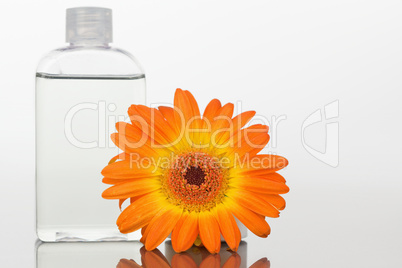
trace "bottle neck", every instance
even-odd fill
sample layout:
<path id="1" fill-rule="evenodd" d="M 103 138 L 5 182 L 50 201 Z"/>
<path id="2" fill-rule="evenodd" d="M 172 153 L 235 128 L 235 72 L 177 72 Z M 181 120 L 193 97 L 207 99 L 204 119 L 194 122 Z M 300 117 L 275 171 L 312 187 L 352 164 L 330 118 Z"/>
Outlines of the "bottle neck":
<path id="1" fill-rule="evenodd" d="M 71 42 L 69 44 L 70 47 L 110 47 L 110 43 L 99 42 L 91 41 L 81 40 L 83 41 L 79 41 Z"/>

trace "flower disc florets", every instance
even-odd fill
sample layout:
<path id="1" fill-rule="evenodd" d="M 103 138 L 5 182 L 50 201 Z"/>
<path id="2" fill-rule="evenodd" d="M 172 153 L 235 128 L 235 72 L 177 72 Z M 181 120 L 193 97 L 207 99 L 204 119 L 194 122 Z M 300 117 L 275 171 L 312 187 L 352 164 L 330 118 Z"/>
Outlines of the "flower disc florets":
<path id="1" fill-rule="evenodd" d="M 221 199 L 223 197 L 226 186 L 225 173 L 218 159 L 211 156 L 205 153 L 199 152 L 191 152 L 178 155 L 168 171 L 166 172 L 164 180 L 164 188 L 170 202 L 180 206 L 189 211 L 200 211 L 214 207 Z"/>

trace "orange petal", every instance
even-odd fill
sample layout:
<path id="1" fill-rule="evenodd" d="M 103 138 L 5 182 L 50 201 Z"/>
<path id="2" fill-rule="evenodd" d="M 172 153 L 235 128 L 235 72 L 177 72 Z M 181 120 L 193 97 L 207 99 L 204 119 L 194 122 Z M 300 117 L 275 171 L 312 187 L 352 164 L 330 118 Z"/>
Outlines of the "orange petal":
<path id="1" fill-rule="evenodd" d="M 195 99 L 192 94 L 188 91 L 184 91 L 179 88 L 178 88 L 175 93 L 174 100 L 174 106 L 183 114 L 184 118 L 179 118 L 179 121 L 180 120 L 184 119 L 186 123 L 187 122 L 193 118 L 197 117 L 198 118 L 200 117 L 200 113 L 198 105 Z"/>
<path id="2" fill-rule="evenodd" d="M 185 126 L 188 121 L 194 116 L 193 111 L 193 110 L 187 96 L 184 92 L 184 91 L 179 88 L 178 88 L 175 93 L 174 97 L 175 115 L 175 121 L 177 126 L 181 129 Z"/>
<path id="3" fill-rule="evenodd" d="M 121 180 L 123 179 L 118 179 L 108 178 L 104 177 L 102 180 L 103 183 L 112 185 L 120 183 L 129 181 L 134 180 L 136 179 L 127 179 Z"/>
<path id="4" fill-rule="evenodd" d="M 228 103 L 226 104 L 220 108 L 216 116 L 225 116 L 231 118 L 232 118 L 234 109 L 234 104 L 232 103 Z"/>
<path id="5" fill-rule="evenodd" d="M 234 132 L 236 132 L 240 130 L 242 128 L 255 116 L 256 112 L 254 111 L 247 111 L 240 114 L 233 118 L 233 128 Z"/>
<path id="6" fill-rule="evenodd" d="M 195 100 L 191 93 L 182 90 L 178 88 L 175 93 L 174 100 L 174 112 L 175 120 L 177 127 L 180 131 L 180 144 L 178 147 L 184 146 L 185 147 L 190 147 L 194 145 L 199 143 L 199 138 L 200 134 L 198 130 L 194 129 L 200 129 L 201 123 L 200 119 L 201 119 L 199 110 L 198 105 Z"/>
<path id="7" fill-rule="evenodd" d="M 175 133 L 176 137 L 177 138 L 179 131 L 178 127 L 176 126 L 174 114 L 175 114 L 174 109 L 171 107 L 163 106 L 159 106 L 158 108 L 161 113 L 166 120 L 170 127 Z"/>
<path id="8" fill-rule="evenodd" d="M 103 176 L 111 178 L 120 179 L 129 178 L 127 179 L 142 177 L 158 175 L 162 174 L 161 170 L 152 165 L 147 166 L 149 163 L 144 162 L 142 166 L 141 163 L 126 160 L 124 161 L 118 161 L 106 166 L 101 172 Z"/>
<path id="9" fill-rule="evenodd" d="M 117 161 L 118 160 L 125 160 L 127 156 L 128 155 L 124 152 L 122 153 L 121 153 L 112 158 L 108 163 L 109 164 L 111 164 Z"/>
<path id="10" fill-rule="evenodd" d="M 148 225 L 144 226 L 141 230 L 141 234 L 143 235 L 145 231 L 145 229 L 146 229 Z"/>
<path id="11" fill-rule="evenodd" d="M 229 146 L 232 141 L 230 138 L 234 136 L 244 125 L 248 123 L 255 114 L 255 111 L 247 111 L 238 115 L 231 120 L 231 125 L 229 131 L 222 132 L 217 138 L 217 142 L 222 145 L 223 144 L 227 142 Z"/>
<path id="12" fill-rule="evenodd" d="M 157 190 L 161 188 L 160 180 L 151 178 L 141 178 L 127 182 L 118 184 L 107 189 L 102 193 L 102 197 L 106 199 L 122 199 L 141 195 L 149 193 Z"/>
<path id="13" fill-rule="evenodd" d="M 286 182 L 285 178 L 281 175 L 275 172 L 271 173 L 267 173 L 269 174 L 254 176 L 257 178 L 261 178 L 267 180 L 269 180 L 282 183 L 286 183 Z M 253 176 L 246 176 L 249 177 L 255 177 Z"/>
<path id="14" fill-rule="evenodd" d="M 147 136 L 143 131 L 143 130 L 135 125 L 130 124 L 126 122 L 120 121 L 115 124 L 116 130 L 122 134 L 126 136 L 132 140 L 137 142 L 144 138 L 145 138 L 146 140 Z"/>
<path id="15" fill-rule="evenodd" d="M 146 157 L 149 159 L 159 159 L 159 157 L 168 157 L 171 152 L 168 149 L 159 147 L 159 148 L 154 147 L 156 146 L 151 145 L 151 141 L 147 139 L 142 141 L 134 141 L 127 136 L 120 132 L 111 134 L 111 139 L 116 146 L 128 154 L 130 160 L 135 160 L 139 157 Z"/>
<path id="16" fill-rule="evenodd" d="M 209 120 L 209 121 L 212 125 L 213 119 L 221 108 L 221 102 L 217 99 L 212 99 L 206 107 L 203 114 L 203 119 Z"/>
<path id="17" fill-rule="evenodd" d="M 229 199 L 226 202 L 229 207 L 230 207 L 232 212 L 236 218 L 240 220 L 248 229 L 258 236 L 263 237 L 267 237 L 270 233 L 270 228 L 268 224 L 265 220 L 264 217 L 256 213 Z"/>
<path id="18" fill-rule="evenodd" d="M 233 113 L 234 106 L 232 103 L 228 103 L 225 105 L 219 110 L 217 114 L 213 119 L 214 120 L 211 125 L 210 143 L 209 145 L 213 148 L 209 148 L 215 150 L 218 148 L 226 148 L 228 144 L 221 144 L 220 141 L 221 137 L 226 133 L 231 132 L 231 128 L 233 124 L 231 117 Z"/>
<path id="19" fill-rule="evenodd" d="M 188 91 L 184 91 L 185 95 L 186 95 L 191 107 L 192 107 L 193 120 L 191 122 L 187 122 L 189 123 L 189 131 L 190 131 L 189 135 L 191 139 L 193 144 L 198 145 L 202 142 L 202 139 L 200 138 L 203 133 L 199 131 L 203 128 L 203 122 L 200 115 L 200 111 L 197 103 L 193 95 Z"/>
<path id="20" fill-rule="evenodd" d="M 142 176 L 137 178 L 136 177 L 130 178 L 118 178 L 120 179 L 104 177 L 102 180 L 102 182 L 106 184 L 110 184 L 112 185 L 124 183 L 134 181 L 139 179 L 150 178 L 155 178 L 153 179 L 160 177 L 160 175 L 154 176 L 144 176 L 144 175 Z M 140 174 L 138 175 L 140 176 Z"/>
<path id="21" fill-rule="evenodd" d="M 239 157 L 243 157 L 248 152 L 250 158 L 257 154 L 266 144 L 269 140 L 268 130 L 268 126 L 259 124 L 256 124 L 243 129 L 232 136 L 230 142 L 230 148 L 217 149 L 217 153 L 225 153 L 227 157 L 235 158 L 235 156 Z M 249 152 L 258 148 L 258 151 L 251 154 Z"/>
<path id="22" fill-rule="evenodd" d="M 127 198 L 123 199 L 119 199 L 119 205 L 120 211 L 125 200 L 127 200 Z"/>
<path id="23" fill-rule="evenodd" d="M 269 217 L 275 218 L 279 217 L 279 212 L 276 207 L 275 207 L 258 194 L 245 191 L 237 190 L 233 190 L 227 193 L 228 197 L 232 199 L 235 202 L 255 212 L 255 213 L 263 215 Z"/>
<path id="24" fill-rule="evenodd" d="M 200 117 L 200 112 L 197 101 L 196 101 L 194 97 L 189 91 L 185 90 L 184 92 L 187 97 L 189 104 L 192 109 L 192 115 L 195 117 Z"/>
<path id="25" fill-rule="evenodd" d="M 223 128 L 227 128 L 231 126 L 232 120 L 231 118 L 233 114 L 234 106 L 232 103 L 227 103 L 221 108 L 219 110 L 211 123 L 212 127 L 212 136 L 215 130 L 216 131 Z"/>
<path id="26" fill-rule="evenodd" d="M 249 165 L 245 165 L 241 166 L 236 164 L 234 171 L 238 174 L 254 176 L 264 175 L 270 173 L 280 170 L 288 165 L 288 160 L 285 158 L 277 155 L 261 154 L 262 155 L 257 155 L 249 159 Z"/>
<path id="27" fill-rule="evenodd" d="M 273 173 L 262 174 L 254 176 L 252 175 L 248 175 L 242 176 L 246 179 L 251 177 L 252 178 L 258 178 L 262 179 L 276 182 L 285 184 L 286 183 L 286 179 L 281 175 L 277 173 L 273 172 Z"/>
<path id="28" fill-rule="evenodd" d="M 256 175 L 253 175 L 257 173 L 248 173 L 240 174 L 236 175 L 235 172 L 233 172 L 234 174 L 231 173 L 230 177 L 236 177 L 244 179 L 252 178 L 256 178 L 263 179 L 280 183 L 286 183 L 286 182 L 285 178 L 281 175 L 275 172 L 271 172 L 263 174 L 261 173 L 260 173 Z"/>
<path id="29" fill-rule="evenodd" d="M 227 209 L 224 205 L 221 204 L 217 206 L 217 219 L 220 227 L 220 231 L 226 242 L 232 251 L 237 251 L 241 238 L 241 234 L 236 222 L 233 216 Z"/>
<path id="30" fill-rule="evenodd" d="M 171 240 L 173 249 L 175 249 L 175 247 L 173 241 L 177 242 L 177 238 L 180 232 L 180 230 L 186 218 L 188 217 L 189 213 L 186 211 L 182 213 L 182 215 L 179 220 L 176 224 L 172 232 L 171 236 Z M 179 252 L 181 251 L 176 251 L 176 250 L 174 251 Z"/>
<path id="31" fill-rule="evenodd" d="M 286 184 L 261 178 L 231 178 L 230 181 L 230 185 L 236 188 L 242 188 L 249 191 L 266 194 L 284 194 L 288 192 L 289 192 L 289 188 Z"/>
<path id="32" fill-rule="evenodd" d="M 146 238 L 149 232 L 149 229 L 147 233 L 147 229 L 149 225 L 147 225 L 142 228 L 141 229 L 141 234 L 142 236 L 140 240 L 141 243 L 145 244 Z"/>
<path id="33" fill-rule="evenodd" d="M 134 201 L 139 199 L 140 198 L 144 196 L 145 195 L 140 195 L 142 196 L 131 197 L 130 200 L 130 204 L 134 202 Z M 122 207 L 123 203 L 128 199 L 119 199 L 119 207 L 121 211 Z"/>
<path id="34" fill-rule="evenodd" d="M 179 220 L 182 214 L 182 210 L 172 205 L 164 207 L 164 212 L 157 215 L 153 218 L 149 225 L 149 229 L 150 229 L 146 238 L 145 245 L 146 250 L 153 250 L 163 242 L 168 236 L 172 231 L 176 224 Z"/>
<path id="35" fill-rule="evenodd" d="M 149 130 L 148 136 L 153 139 L 159 144 L 165 144 L 167 145 L 172 143 L 176 138 L 175 131 L 171 127 L 167 121 L 165 121 L 163 114 L 157 109 L 148 107 L 143 105 L 133 105 L 129 108 L 131 109 L 131 114 L 129 109 L 129 114 L 132 115 L 138 115 L 145 120 L 148 126 Z"/>
<path id="36" fill-rule="evenodd" d="M 129 233 L 137 230 L 147 225 L 151 220 L 159 211 L 162 207 L 163 203 L 159 200 L 164 197 L 159 193 L 155 193 L 151 194 L 148 194 L 136 200 L 125 209 L 123 211 L 118 218 L 116 223 L 122 233 Z"/>
<path id="37" fill-rule="evenodd" d="M 198 213 L 194 212 L 186 213 L 184 217 L 182 217 L 182 221 L 180 224 L 178 223 L 172 233 L 172 237 L 171 237 L 173 249 L 177 252 L 185 251 L 190 248 L 193 244 L 197 237 L 199 232 L 198 227 Z"/>
<path id="38" fill-rule="evenodd" d="M 135 197 L 131 197 L 130 200 L 130 204 L 133 203 L 133 202 L 143 196 L 137 196 Z"/>
<path id="39" fill-rule="evenodd" d="M 152 138 L 157 134 L 151 133 L 151 129 L 141 115 L 136 115 L 139 119 L 137 120 L 142 120 L 143 125 L 139 127 L 135 125 L 129 124 L 125 122 L 120 122 L 116 123 L 116 128 L 118 132 L 111 135 L 112 140 L 119 148 L 127 153 L 136 153 L 141 154 L 147 156 L 151 156 L 156 157 L 160 154 L 167 155 L 171 152 L 165 148 L 161 148 L 155 149 L 151 146 L 156 142 L 151 142 L 151 138 Z"/>
<path id="40" fill-rule="evenodd" d="M 244 137 L 242 144 L 241 142 L 241 147 L 235 148 L 235 149 L 232 154 L 236 155 L 241 158 L 242 157 L 248 153 L 252 158 L 254 156 L 259 152 L 268 144 L 270 137 L 267 133 L 253 133 L 253 135 L 248 135 L 248 137 Z"/>
<path id="41" fill-rule="evenodd" d="M 214 118 L 217 114 L 218 112 L 221 108 L 221 104 L 219 100 L 218 99 L 214 99 L 209 102 L 209 103 L 205 109 L 204 113 L 202 117 L 202 127 L 200 127 L 206 131 L 201 133 L 200 134 L 200 144 L 210 146 L 210 138 L 212 129 L 212 125 Z"/>
<path id="42" fill-rule="evenodd" d="M 207 211 L 203 211 L 199 213 L 199 229 L 200 237 L 204 246 L 206 247 L 209 252 L 213 254 L 215 253 L 219 253 L 221 245 L 220 236 L 220 231 L 218 223 L 216 219 L 216 210 L 212 210 L 215 212 Z"/>
<path id="43" fill-rule="evenodd" d="M 275 195 L 267 194 L 269 195 L 264 195 L 264 198 L 273 205 L 279 210 L 281 210 L 285 209 L 286 205 L 286 202 L 284 198 L 279 195 Z"/>

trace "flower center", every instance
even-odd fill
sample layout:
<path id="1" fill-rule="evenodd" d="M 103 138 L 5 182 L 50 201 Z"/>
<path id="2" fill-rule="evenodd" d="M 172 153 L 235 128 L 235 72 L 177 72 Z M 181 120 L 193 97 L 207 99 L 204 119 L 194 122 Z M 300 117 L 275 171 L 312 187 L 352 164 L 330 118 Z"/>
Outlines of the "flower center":
<path id="1" fill-rule="evenodd" d="M 205 176 L 206 176 L 204 172 L 201 167 L 195 166 L 197 167 L 191 166 L 189 169 L 188 168 L 184 177 L 187 183 L 188 184 L 192 185 L 201 186 L 205 181 Z"/>
<path id="2" fill-rule="evenodd" d="M 218 160 L 205 153 L 197 152 L 191 152 L 177 156 L 170 168 L 165 174 L 165 178 L 163 182 L 163 189 L 169 201 L 174 204 L 180 206 L 189 211 L 200 211 L 214 207 L 223 198 L 226 187 L 226 181 L 224 178 L 224 172 Z"/>

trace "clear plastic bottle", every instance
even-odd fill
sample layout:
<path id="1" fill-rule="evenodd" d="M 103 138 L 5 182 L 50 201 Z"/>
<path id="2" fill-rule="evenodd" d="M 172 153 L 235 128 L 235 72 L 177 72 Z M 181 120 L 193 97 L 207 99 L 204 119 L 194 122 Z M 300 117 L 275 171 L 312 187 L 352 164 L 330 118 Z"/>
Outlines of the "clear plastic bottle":
<path id="1" fill-rule="evenodd" d="M 132 104 L 145 104 L 145 74 L 134 57 L 124 50 L 114 48 L 109 45 L 112 41 L 112 14 L 110 9 L 89 7 L 67 9 L 66 41 L 70 45 L 50 52 L 40 61 L 36 75 L 36 170 L 37 234 L 41 241 L 63 241 L 76 240 L 89 241 L 112 240 L 129 240 L 138 239 L 139 233 L 126 235 L 119 232 L 115 223 L 120 212 L 117 203 L 102 199 L 101 194 L 107 186 L 102 183 L 101 171 L 111 158 L 120 153 L 110 140 L 110 134 L 116 131 L 114 127 L 116 121 L 128 120 L 127 109 Z"/>

